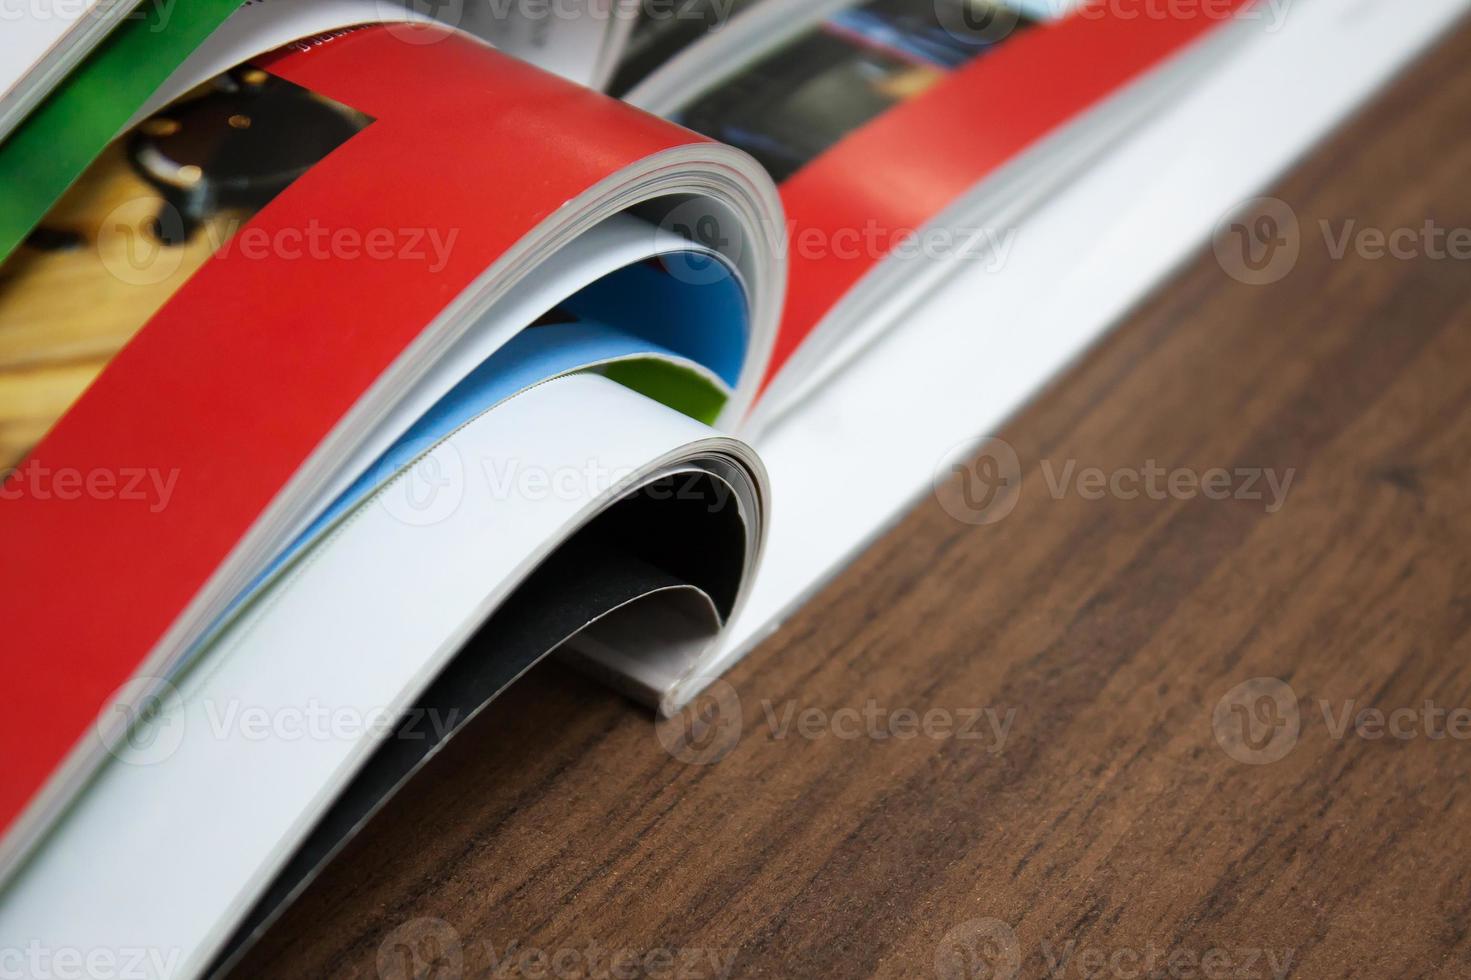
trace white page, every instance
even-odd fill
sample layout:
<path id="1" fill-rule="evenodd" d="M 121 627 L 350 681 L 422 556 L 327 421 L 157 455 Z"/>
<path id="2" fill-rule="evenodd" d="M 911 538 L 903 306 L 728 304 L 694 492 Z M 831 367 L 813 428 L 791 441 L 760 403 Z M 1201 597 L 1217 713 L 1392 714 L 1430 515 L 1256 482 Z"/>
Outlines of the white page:
<path id="1" fill-rule="evenodd" d="M 707 34 L 703 39 L 683 49 L 624 94 L 625 101 L 659 115 L 669 115 L 722 83 L 745 67 L 810 29 L 831 14 L 853 5 L 857 0 L 762 0 Z"/>
<path id="2" fill-rule="evenodd" d="M 605 86 L 630 33 L 639 11 L 639 0 L 559 0 L 550 4 L 523 0 L 456 0 L 430 8 L 440 20 L 481 38 L 525 61 L 584 85 L 601 90 Z M 416 6 L 423 0 L 411 0 Z"/>
<path id="3" fill-rule="evenodd" d="M 998 427 L 1207 240 L 1223 217 L 1257 194 L 1468 10 L 1469 0 L 1432 0 L 1406 5 L 1296 0 L 1274 32 L 1265 5 L 1257 23 L 1262 34 L 1025 220 L 1005 267 L 996 272 L 978 268 L 959 274 L 757 440 L 775 495 L 767 555 L 746 610 L 728 633 L 720 661 L 728 667 L 932 489 L 933 474 Z M 852 474 L 838 494 L 829 491 L 834 474 Z"/>
<path id="4" fill-rule="evenodd" d="M 0 0 L 0 139 L 4 138 L 25 116 L 134 6 L 134 0 Z"/>
<path id="5" fill-rule="evenodd" d="M 142 967 L 150 977 L 191 977 L 207 964 L 236 922 L 377 743 L 363 727 L 408 705 L 531 568 L 629 483 L 629 476 L 689 469 L 678 460 L 750 452 L 707 427 L 601 377 L 576 375 L 540 384 L 472 422 L 435 450 L 420 477 L 448 476 L 426 503 L 412 474 L 367 503 L 292 571 L 289 588 L 278 588 L 248 610 L 227 640 L 169 694 L 140 747 L 110 761 L 0 898 L 0 948 L 145 950 Z M 552 492 L 511 491 L 498 482 L 506 467 L 547 477 Z M 315 704 L 333 716 L 315 736 L 300 716 Z M 278 728 L 292 718 L 300 739 Z M 266 718 L 263 736 L 250 718 Z"/>
<path id="6" fill-rule="evenodd" d="M 24 77 L 65 46 L 67 35 L 85 25 L 88 18 L 95 16 L 109 5 L 107 0 L 76 0 L 72 3 L 39 3 L 26 0 L 0 0 L 0 23 L 5 27 L 0 36 L 0 64 L 5 65 L 4 74 L 0 76 L 0 93 L 9 98 Z"/>

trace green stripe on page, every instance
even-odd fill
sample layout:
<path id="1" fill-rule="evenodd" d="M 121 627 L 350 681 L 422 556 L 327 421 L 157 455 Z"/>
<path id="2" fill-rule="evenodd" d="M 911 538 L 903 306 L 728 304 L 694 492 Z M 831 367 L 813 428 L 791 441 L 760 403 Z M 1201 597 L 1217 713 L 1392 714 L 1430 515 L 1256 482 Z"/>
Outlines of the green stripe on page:
<path id="1" fill-rule="evenodd" d="M 9 256 L 167 77 L 235 10 L 241 0 L 190 0 L 186 3 L 143 4 L 127 18 L 0 144 L 0 262 Z"/>
<path id="2" fill-rule="evenodd" d="M 596 372 L 690 417 L 707 424 L 713 424 L 727 401 L 727 393 L 707 377 L 686 367 L 657 358 L 640 358 L 615 362 L 598 368 Z"/>

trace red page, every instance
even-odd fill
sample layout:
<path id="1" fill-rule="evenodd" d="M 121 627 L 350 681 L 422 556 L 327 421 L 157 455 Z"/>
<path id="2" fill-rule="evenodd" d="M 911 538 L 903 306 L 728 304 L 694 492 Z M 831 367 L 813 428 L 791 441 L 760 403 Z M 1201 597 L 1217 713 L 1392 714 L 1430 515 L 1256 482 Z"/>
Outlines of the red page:
<path id="1" fill-rule="evenodd" d="M 0 564 L 0 593 L 6 601 L 7 702 L 0 716 L 0 826 L 9 831 L 97 718 L 284 485 L 346 412 L 452 298 L 559 206 L 604 178 L 651 154 L 701 137 L 456 36 L 428 45 L 405 44 L 385 28 L 370 28 L 260 62 L 269 72 L 365 114 L 373 120 L 270 201 L 235 237 L 258 232 L 277 242 L 298 241 L 313 228 L 352 229 L 364 238 L 375 229 L 454 232 L 453 248 L 417 261 L 368 261 L 360 254 L 265 254 L 237 247 L 218 251 L 147 323 L 5 483 L 0 528 L 7 560 Z M 167 507 L 153 508 L 110 496 L 59 494 L 58 474 L 174 473 Z"/>
<path id="2" fill-rule="evenodd" d="M 1171 4 L 1150 0 L 1096 0 L 1064 19 L 1018 32 L 916 96 L 897 105 L 858 128 L 782 182 L 781 193 L 793 239 L 805 233 L 830 246 L 857 228 L 886 243 L 922 227 L 982 180 L 1050 133 L 1223 23 L 1250 0 Z M 773 377 L 829 309 L 884 256 L 879 250 L 821 247 L 792 253 L 787 303 L 768 374 Z"/>

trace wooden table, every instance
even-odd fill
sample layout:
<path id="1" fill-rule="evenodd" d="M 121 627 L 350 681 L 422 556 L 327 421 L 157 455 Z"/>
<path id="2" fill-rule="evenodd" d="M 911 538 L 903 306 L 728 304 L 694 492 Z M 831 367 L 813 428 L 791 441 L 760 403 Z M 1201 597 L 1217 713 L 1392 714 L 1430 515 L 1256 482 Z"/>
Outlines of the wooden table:
<path id="1" fill-rule="evenodd" d="M 958 483 L 926 501 L 730 676 L 742 736 L 718 762 L 681 762 L 663 749 L 646 714 L 574 673 L 548 665 L 517 687 L 331 868 L 235 975 L 352 976 L 712 976 L 711 955 L 734 976 L 794 977 L 1192 976 L 1471 977 L 1471 415 L 1471 260 L 1376 257 L 1373 235 L 1332 254 L 1348 219 L 1361 229 L 1471 229 L 1471 30 L 1461 30 L 1273 191 L 1300 220 L 1300 257 L 1281 281 L 1254 286 L 1226 273 L 1232 249 L 1208 250 L 1001 432 L 1024 466 L 1013 512 L 990 524 L 971 524 Z M 1276 508 L 1264 474 L 1293 479 Z M 1093 499 L 1095 466 L 1121 490 Z M 1190 473 L 1224 500 L 1186 492 Z"/>

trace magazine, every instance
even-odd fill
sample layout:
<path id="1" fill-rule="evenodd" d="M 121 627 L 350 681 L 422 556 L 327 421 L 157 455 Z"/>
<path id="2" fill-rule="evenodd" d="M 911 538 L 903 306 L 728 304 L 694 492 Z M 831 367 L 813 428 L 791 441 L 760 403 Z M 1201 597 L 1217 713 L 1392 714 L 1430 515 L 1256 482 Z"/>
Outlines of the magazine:
<path id="1" fill-rule="evenodd" d="M 824 451 L 939 425 L 897 343 L 943 358 L 961 348 L 905 322 L 918 303 L 958 271 L 1005 258 L 1008 230 L 1085 178 L 1123 137 L 1255 42 L 1247 4 L 1221 1 L 1215 14 L 1139 17 L 1138 0 L 1083 5 L 1013 0 L 689 4 L 691 27 L 611 4 L 548 33 L 520 14 L 470 30 L 397 4 L 265 0 L 216 19 L 133 39 L 159 56 L 134 82 L 99 47 L 0 143 L 0 173 L 38 173 L 0 192 L 0 506 L 14 662 L 0 859 L 0 941 L 167 950 L 156 976 L 197 976 L 227 966 L 439 747 L 536 662 L 555 654 L 669 716 L 713 683 L 931 478 L 889 450 L 860 462 L 892 468 L 878 505 L 854 519 L 852 482 Z M 1427 15 L 1363 82 L 1380 79 L 1442 23 Z M 47 110 L 109 92 L 94 118 L 68 120 Z M 519 57 L 484 43 L 496 29 L 539 41 Z M 65 131 L 42 173 L 39 134 Z M 846 429 L 834 419 L 872 411 L 889 420 Z"/>

